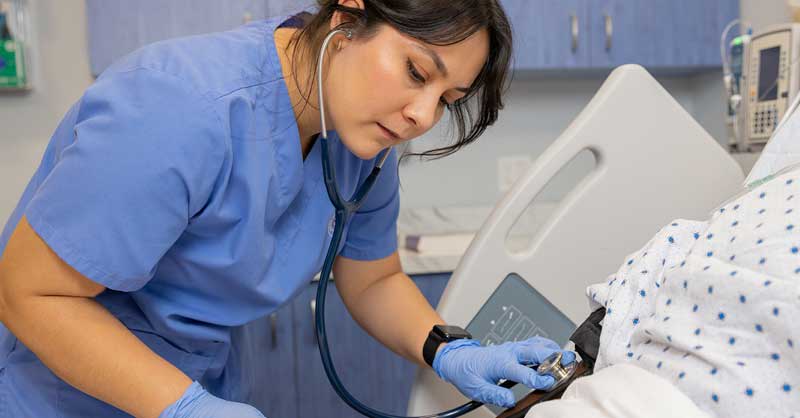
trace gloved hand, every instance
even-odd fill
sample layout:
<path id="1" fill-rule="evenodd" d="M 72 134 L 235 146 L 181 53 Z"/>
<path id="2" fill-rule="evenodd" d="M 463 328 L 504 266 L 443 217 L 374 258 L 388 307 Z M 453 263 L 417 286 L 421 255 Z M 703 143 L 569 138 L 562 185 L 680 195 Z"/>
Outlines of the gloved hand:
<path id="1" fill-rule="evenodd" d="M 207 392 L 196 380 L 187 389 L 181 398 L 167 408 L 160 414 L 159 418 L 265 418 L 263 414 L 255 408 L 245 404 L 227 401 L 216 397 Z"/>
<path id="2" fill-rule="evenodd" d="M 555 384 L 555 379 L 548 375 L 539 375 L 534 368 L 525 367 L 524 365 L 538 365 L 550 355 L 562 349 L 554 342 L 546 338 L 535 337 L 519 342 L 508 342 L 500 345 L 483 347 L 478 341 L 467 339 L 456 340 L 446 344 L 434 357 L 433 370 L 444 380 L 454 385 L 459 391 L 470 399 L 507 408 L 513 407 L 517 403 L 511 390 L 498 386 L 496 382 L 505 379 L 523 384 L 533 389 L 547 389 Z M 568 351 L 563 351 L 562 365 L 566 365 L 575 361 L 575 353 Z"/>

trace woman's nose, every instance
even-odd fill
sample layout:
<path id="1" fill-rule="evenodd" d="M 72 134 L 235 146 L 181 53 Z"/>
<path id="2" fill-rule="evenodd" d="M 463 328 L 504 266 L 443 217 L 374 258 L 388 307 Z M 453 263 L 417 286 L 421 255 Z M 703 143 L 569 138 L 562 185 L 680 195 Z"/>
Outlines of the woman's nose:
<path id="1" fill-rule="evenodd" d="M 421 96 L 407 105 L 404 110 L 404 116 L 409 123 L 418 131 L 424 132 L 432 128 L 436 121 L 439 110 L 439 97 L 433 98 L 427 96 Z"/>

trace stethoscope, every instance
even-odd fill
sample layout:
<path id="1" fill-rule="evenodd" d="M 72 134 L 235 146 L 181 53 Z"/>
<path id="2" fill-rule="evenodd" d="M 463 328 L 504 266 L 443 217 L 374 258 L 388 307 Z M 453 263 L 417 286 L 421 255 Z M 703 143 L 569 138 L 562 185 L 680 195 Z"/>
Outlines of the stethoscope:
<path id="1" fill-rule="evenodd" d="M 317 83 L 321 124 L 321 133 L 320 138 L 324 181 L 329 198 L 335 209 L 334 229 L 321 273 L 316 296 L 316 307 L 315 317 L 318 346 L 325 372 L 334 390 L 351 408 L 365 416 L 375 418 L 450 418 L 462 416 L 482 406 L 481 402 L 473 401 L 447 411 L 436 414 L 417 417 L 408 417 L 383 413 L 365 405 L 348 392 L 340 380 L 333 363 L 328 345 L 325 322 L 325 301 L 332 268 L 347 220 L 359 209 L 373 187 L 392 148 L 387 149 L 364 182 L 359 186 L 351 199 L 347 200 L 340 195 L 333 166 L 330 157 L 330 151 L 328 147 L 322 72 L 324 57 L 329 42 L 337 34 L 344 34 L 347 39 L 352 39 L 352 31 L 348 29 L 336 29 L 329 33 L 322 44 L 318 62 L 318 76 Z M 500 386 L 509 387 L 513 386 L 514 382 L 506 382 Z M 560 358 L 552 364 L 560 365 Z M 540 367 L 539 372 L 547 372 Z"/>

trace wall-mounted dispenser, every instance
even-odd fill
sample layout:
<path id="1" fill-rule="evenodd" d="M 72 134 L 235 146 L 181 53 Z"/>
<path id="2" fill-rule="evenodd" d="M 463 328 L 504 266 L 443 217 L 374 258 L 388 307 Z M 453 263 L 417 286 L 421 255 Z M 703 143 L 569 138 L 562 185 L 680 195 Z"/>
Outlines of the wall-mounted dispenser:
<path id="1" fill-rule="evenodd" d="M 29 14 L 27 0 L 0 0 L 0 90 L 23 90 L 31 88 L 30 77 L 29 18 Z"/>

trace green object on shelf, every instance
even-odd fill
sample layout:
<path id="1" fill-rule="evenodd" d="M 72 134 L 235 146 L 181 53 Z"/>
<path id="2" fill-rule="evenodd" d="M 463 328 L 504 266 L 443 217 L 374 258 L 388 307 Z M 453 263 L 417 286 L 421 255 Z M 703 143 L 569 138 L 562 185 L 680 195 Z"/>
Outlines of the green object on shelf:
<path id="1" fill-rule="evenodd" d="M 0 89 L 5 89 L 9 88 L 13 89 L 26 88 L 27 82 L 23 45 L 19 42 L 12 39 L 0 41 Z"/>

